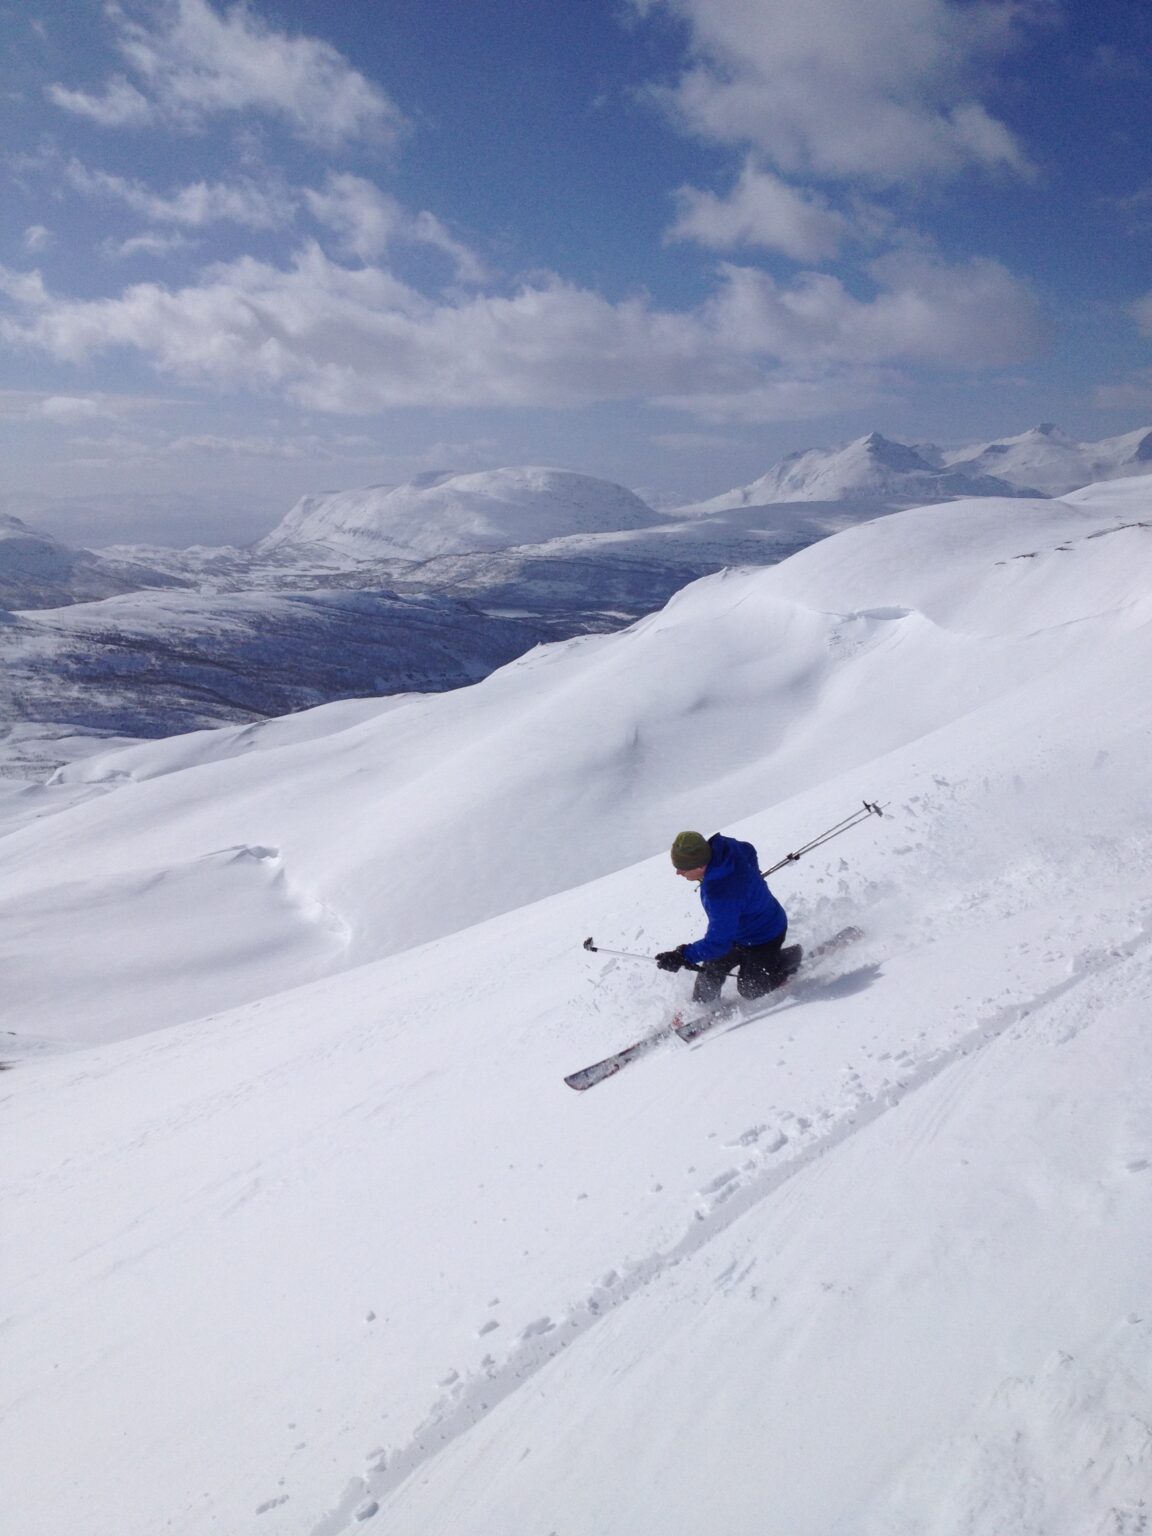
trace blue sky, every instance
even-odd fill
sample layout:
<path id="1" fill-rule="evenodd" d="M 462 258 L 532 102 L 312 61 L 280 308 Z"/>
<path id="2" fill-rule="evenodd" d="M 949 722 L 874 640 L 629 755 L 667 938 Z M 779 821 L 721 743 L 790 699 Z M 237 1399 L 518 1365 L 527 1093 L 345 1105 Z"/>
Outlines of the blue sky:
<path id="1" fill-rule="evenodd" d="M 1045 419 L 1089 439 L 1152 423 L 1152 9 L 1142 0 L 580 0 L 119 0 L 2 1 L 4 219 L 0 229 L 0 425 L 7 468 L 0 506 L 35 517 L 36 498 L 87 497 L 91 543 L 137 531 L 170 542 L 255 536 L 303 493 L 509 463 L 559 463 L 665 496 L 704 497 L 752 479 L 787 451 L 869 432 L 955 444 L 1012 434 Z"/>

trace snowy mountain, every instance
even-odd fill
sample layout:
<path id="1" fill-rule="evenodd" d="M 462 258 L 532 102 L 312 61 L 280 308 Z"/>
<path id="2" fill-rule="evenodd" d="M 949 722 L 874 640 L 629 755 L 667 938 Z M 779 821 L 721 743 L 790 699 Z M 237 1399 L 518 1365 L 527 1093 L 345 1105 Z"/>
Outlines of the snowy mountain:
<path id="1" fill-rule="evenodd" d="M 941 454 L 941 462 L 957 473 L 978 475 L 987 474 L 1003 477 L 1018 485 L 1026 482 L 1051 495 L 1059 495 L 1094 482 L 1152 472 L 1152 430 L 1146 429 L 1092 443 L 1077 442 L 1047 422 L 1020 435 L 975 448 L 958 449 Z"/>
<path id="2" fill-rule="evenodd" d="M 433 697 L 329 705 L 283 721 L 139 745 L 0 800 L 0 949 L 6 996 L 4 1211 L 6 1513 L 14 1530 L 136 1536 L 540 1533 L 783 1536 L 1067 1536 L 1140 1530 L 1148 1497 L 1152 1142 L 1146 1099 L 1152 1060 L 1152 822 L 1146 788 L 1152 697 L 1132 685 L 1152 664 L 1148 480 L 1062 500 L 972 501 L 898 513 L 829 537 L 774 567 L 707 578 L 628 630 L 536 650 L 474 686 Z M 866 938 L 796 981 L 771 1011 L 685 1049 L 675 1040 L 585 1096 L 563 1086 L 563 1074 L 661 1025 L 685 996 L 686 978 L 584 950 L 583 939 L 646 955 L 700 931 L 696 895 L 672 876 L 665 849 L 682 825 L 737 832 L 773 861 L 851 812 L 866 795 L 885 812 L 773 878 L 801 943 L 855 920 Z"/>
<path id="3" fill-rule="evenodd" d="M 1044 494 L 977 469 L 973 472 L 934 464 L 916 450 L 874 432 L 838 450 L 814 449 L 789 455 L 753 483 L 682 510 L 706 514 L 732 508 L 788 502 L 851 502 L 872 507 L 876 511 L 963 497 L 1031 495 Z"/>
<path id="4" fill-rule="evenodd" d="M 255 547 L 262 554 L 283 550 L 284 546 L 324 550 L 356 560 L 390 558 L 414 559 L 540 543 L 563 535 L 608 532 L 659 525 L 664 519 L 622 486 L 570 471 L 531 467 L 516 467 L 476 473 L 432 473 L 404 485 L 302 498 L 278 527 Z"/>
<path id="5" fill-rule="evenodd" d="M 837 502 L 880 511 L 960 497 L 1061 495 L 1095 482 L 1152 472 L 1152 430 L 1146 429 L 1097 442 L 1079 443 L 1051 424 L 1043 424 L 1020 435 L 991 443 L 944 450 L 931 443 L 903 444 L 873 433 L 840 449 L 816 448 L 788 455 L 756 481 L 685 509 L 681 513 L 708 513 L 761 504 L 819 501 Z"/>
<path id="6" fill-rule="evenodd" d="M 72 602 L 84 602 L 126 592 L 183 585 L 179 576 L 165 574 L 144 564 L 82 549 L 75 549 L 46 534 L 34 530 L 18 518 L 0 514 L 0 610 L 44 608 Z"/>

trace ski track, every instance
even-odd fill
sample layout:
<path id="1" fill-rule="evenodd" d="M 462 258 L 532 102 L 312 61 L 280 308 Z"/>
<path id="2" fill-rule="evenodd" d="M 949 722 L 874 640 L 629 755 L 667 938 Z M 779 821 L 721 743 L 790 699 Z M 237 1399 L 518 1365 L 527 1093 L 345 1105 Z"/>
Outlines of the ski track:
<path id="1" fill-rule="evenodd" d="M 386 1500 L 408 1479 L 520 1389 L 590 1329 L 681 1262 L 690 1259 L 776 1191 L 950 1069 L 992 1045 L 1027 1018 L 1084 984 L 1116 969 L 1152 941 L 1152 926 L 1147 926 L 1133 938 L 1108 949 L 1086 951 L 1072 975 L 1028 999 L 992 1011 L 948 1048 L 924 1057 L 904 1079 L 875 1096 L 856 1099 L 833 1127 L 814 1136 L 783 1165 L 756 1168 L 752 1162 L 714 1178 L 696 1197 L 705 1203 L 677 1243 L 627 1267 L 624 1272 L 610 1271 L 584 1300 L 574 1305 L 560 1321 L 543 1316 L 521 1330 L 517 1344 L 500 1366 L 488 1356 L 486 1374 L 462 1378 L 451 1372 L 443 1384 L 450 1386 L 406 1445 L 394 1451 L 375 1450 L 365 1458 L 366 1471 L 352 1479 L 333 1508 L 309 1529 L 308 1536 L 340 1536 L 383 1512 Z M 788 1137 L 759 1126 L 741 1138 L 741 1146 L 771 1156 L 788 1144 Z M 923 1128 L 921 1138 L 932 1138 L 932 1125 Z"/>

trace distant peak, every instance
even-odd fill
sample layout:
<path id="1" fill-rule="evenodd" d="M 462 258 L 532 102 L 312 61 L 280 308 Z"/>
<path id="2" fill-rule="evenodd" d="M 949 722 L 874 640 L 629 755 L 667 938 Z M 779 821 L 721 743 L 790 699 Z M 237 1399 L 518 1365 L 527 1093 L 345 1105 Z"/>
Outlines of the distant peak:
<path id="1" fill-rule="evenodd" d="M 873 432 L 860 441 L 860 446 L 870 457 L 885 467 L 901 472 L 917 472 L 931 469 L 930 465 L 913 449 L 907 445 L 888 439 L 878 432 Z"/>

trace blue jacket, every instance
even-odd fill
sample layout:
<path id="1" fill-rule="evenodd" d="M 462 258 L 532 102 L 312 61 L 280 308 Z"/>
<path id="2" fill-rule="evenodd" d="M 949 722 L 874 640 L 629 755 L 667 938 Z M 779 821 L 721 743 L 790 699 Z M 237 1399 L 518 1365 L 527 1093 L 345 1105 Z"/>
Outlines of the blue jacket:
<path id="1" fill-rule="evenodd" d="M 766 943 L 781 936 L 787 929 L 786 913 L 769 889 L 759 870 L 758 856 L 754 845 L 718 834 L 708 838 L 713 853 L 700 885 L 700 898 L 708 918 L 707 932 L 702 939 L 684 946 L 683 953 L 686 960 L 697 963 L 718 958 L 729 953 L 736 946 L 752 946 Z"/>

